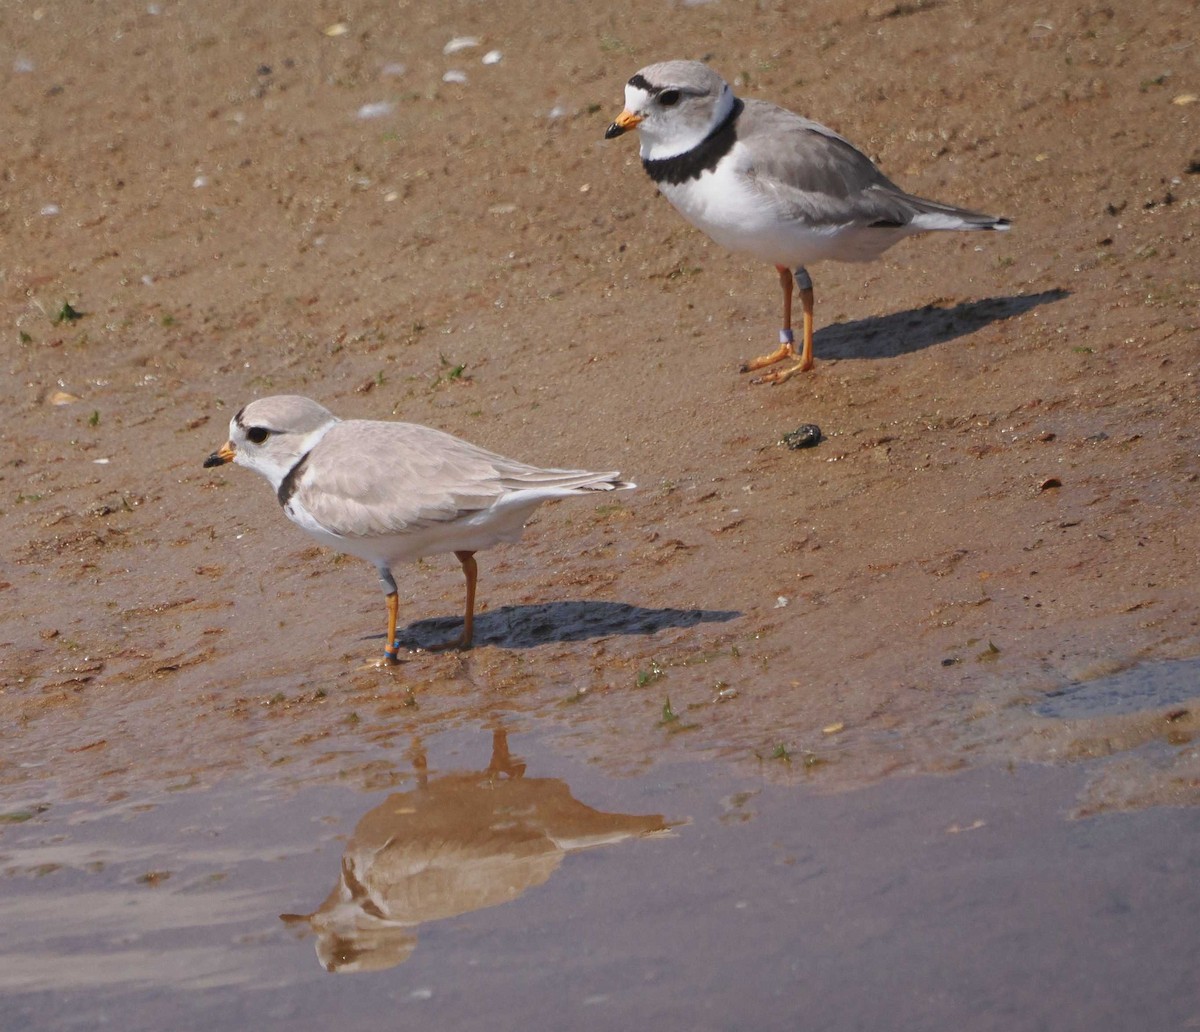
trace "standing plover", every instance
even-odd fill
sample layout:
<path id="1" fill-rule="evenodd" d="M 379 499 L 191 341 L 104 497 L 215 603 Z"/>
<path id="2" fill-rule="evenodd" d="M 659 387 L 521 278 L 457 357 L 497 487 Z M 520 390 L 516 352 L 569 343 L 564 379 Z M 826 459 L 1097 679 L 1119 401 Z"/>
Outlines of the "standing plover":
<path id="1" fill-rule="evenodd" d="M 274 396 L 250 402 L 231 419 L 229 440 L 203 463 L 208 468 L 232 461 L 260 473 L 269 480 L 287 517 L 322 544 L 366 560 L 375 565 L 387 597 L 386 661 L 397 656 L 398 591 L 392 568 L 397 564 L 452 550 L 459 560 L 466 579 L 465 621 L 460 636 L 435 648 L 466 648 L 472 643 L 477 566 L 473 554 L 503 541 L 517 541 L 533 509 L 546 500 L 591 492 L 634 488 L 615 472 L 543 469 L 503 457 L 435 429 L 411 423 L 340 419 L 313 400 L 299 396 Z"/>
<path id="2" fill-rule="evenodd" d="M 754 383 L 778 383 L 812 366 L 813 288 L 806 266 L 822 260 L 860 262 L 873 260 L 906 236 L 937 230 L 1007 230 L 1008 220 L 916 197 L 901 190 L 848 141 L 823 125 L 761 100 L 740 100 L 720 76 L 701 62 L 676 60 L 650 65 L 633 76 L 625 87 L 625 108 L 607 130 L 608 139 L 637 127 L 643 166 L 672 205 L 690 222 L 721 245 L 776 265 L 783 294 L 783 322 L 778 350 L 745 363 L 742 372 L 754 371 L 795 356 L 791 318 L 793 281 L 799 291 L 803 309 L 802 351 L 795 365 L 757 377 Z"/>

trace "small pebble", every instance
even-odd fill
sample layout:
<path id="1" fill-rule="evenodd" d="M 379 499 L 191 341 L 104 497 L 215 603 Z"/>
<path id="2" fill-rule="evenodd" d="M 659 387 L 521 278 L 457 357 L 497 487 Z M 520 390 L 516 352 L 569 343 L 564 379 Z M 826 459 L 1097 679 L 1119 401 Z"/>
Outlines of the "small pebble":
<path id="1" fill-rule="evenodd" d="M 782 441 L 789 449 L 797 450 L 816 446 L 822 439 L 823 435 L 819 427 L 815 424 L 804 424 L 783 436 Z"/>
<path id="2" fill-rule="evenodd" d="M 485 54 L 481 60 L 481 63 L 485 65 L 494 65 L 500 63 L 503 57 L 502 52 L 498 50 L 492 50 Z"/>
<path id="3" fill-rule="evenodd" d="M 464 84 L 468 81 L 466 73 L 460 70 L 449 70 L 444 73 L 442 78 L 444 82 L 449 83 Z"/>

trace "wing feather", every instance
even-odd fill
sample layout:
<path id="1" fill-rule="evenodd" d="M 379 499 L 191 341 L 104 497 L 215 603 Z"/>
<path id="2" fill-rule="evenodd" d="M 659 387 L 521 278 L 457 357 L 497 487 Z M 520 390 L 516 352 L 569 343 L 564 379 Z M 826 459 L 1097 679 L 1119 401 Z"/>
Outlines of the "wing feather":
<path id="1" fill-rule="evenodd" d="M 614 473 L 543 469 L 508 459 L 438 430 L 414 424 L 358 420 L 340 421 L 313 449 L 294 498 L 326 531 L 343 536 L 362 537 L 402 532 L 454 520 L 491 507 L 517 492 L 552 496 L 590 488 L 609 489 L 621 486 Z"/>
<path id="2" fill-rule="evenodd" d="M 919 215 L 938 215 L 961 220 L 965 227 L 988 227 L 998 221 L 994 217 L 910 195 L 885 176 L 860 150 L 830 128 L 763 101 L 746 101 L 755 137 L 769 138 L 771 143 L 743 170 L 753 186 L 761 192 L 783 218 L 802 222 L 811 227 L 844 226 L 895 228 L 907 226 Z"/>

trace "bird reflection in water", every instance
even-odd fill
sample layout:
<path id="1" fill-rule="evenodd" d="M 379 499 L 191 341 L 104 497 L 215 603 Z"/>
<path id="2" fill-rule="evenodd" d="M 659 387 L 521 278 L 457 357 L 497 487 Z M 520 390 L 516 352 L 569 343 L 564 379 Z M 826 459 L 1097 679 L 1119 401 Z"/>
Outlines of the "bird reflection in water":
<path id="1" fill-rule="evenodd" d="M 567 853 L 670 830 L 663 816 L 602 813 L 574 799 L 562 779 L 525 777 L 525 763 L 510 755 L 505 730 L 494 730 L 491 761 L 485 770 L 428 776 L 424 753 L 419 744 L 415 748 L 416 789 L 391 795 L 361 818 L 345 848 L 339 881 L 326 900 L 311 914 L 283 914 L 284 923 L 309 925 L 315 934 L 318 959 L 329 972 L 381 971 L 404 962 L 415 949 L 419 925 L 506 903 L 548 880 Z"/>

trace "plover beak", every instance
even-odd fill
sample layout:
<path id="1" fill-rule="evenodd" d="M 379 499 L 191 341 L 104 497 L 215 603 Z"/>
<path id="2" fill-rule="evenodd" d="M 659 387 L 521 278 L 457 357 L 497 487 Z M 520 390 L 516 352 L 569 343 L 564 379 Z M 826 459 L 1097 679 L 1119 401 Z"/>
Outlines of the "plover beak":
<path id="1" fill-rule="evenodd" d="M 604 135 L 605 140 L 617 137 L 638 126 L 644 117 L 624 109 L 607 129 Z"/>
<path id="2" fill-rule="evenodd" d="M 211 454 L 203 463 L 204 468 L 208 468 L 218 466 L 224 464 L 233 460 L 236 453 L 235 448 L 231 441 L 227 441 L 219 450 Z"/>

